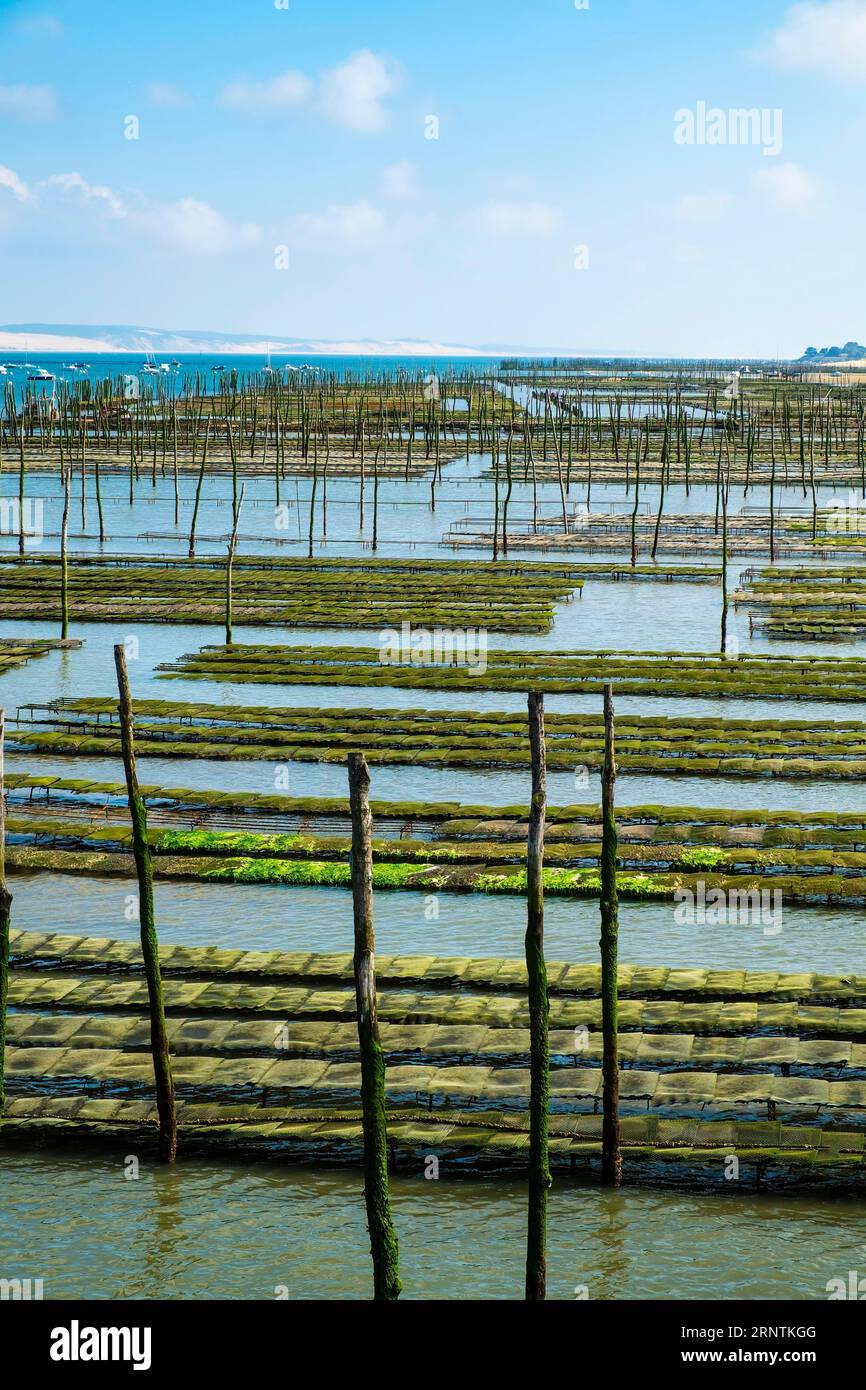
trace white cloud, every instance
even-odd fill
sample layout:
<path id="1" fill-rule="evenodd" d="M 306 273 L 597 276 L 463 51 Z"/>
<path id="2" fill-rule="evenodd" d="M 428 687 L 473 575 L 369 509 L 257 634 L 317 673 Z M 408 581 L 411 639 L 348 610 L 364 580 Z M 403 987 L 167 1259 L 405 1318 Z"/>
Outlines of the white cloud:
<path id="1" fill-rule="evenodd" d="M 382 130 L 387 125 L 388 115 L 381 102 L 396 90 L 397 84 L 396 78 L 389 66 L 382 58 L 365 49 L 355 53 L 346 62 L 324 74 L 321 86 L 321 105 L 326 114 L 337 123 L 353 130 L 371 133 Z"/>
<path id="2" fill-rule="evenodd" d="M 792 6 L 785 15 L 781 24 L 757 51 L 756 57 L 782 68 L 808 70 L 849 79 L 866 79 L 866 0 L 807 0 Z"/>
<path id="3" fill-rule="evenodd" d="M 822 197 L 823 187 L 820 181 L 801 166 L 793 162 L 787 162 L 778 166 L 760 169 L 753 177 L 752 186 L 769 204 L 777 209 L 794 212 L 806 212 L 812 210 Z"/>
<path id="4" fill-rule="evenodd" d="M 418 192 L 417 181 L 417 167 L 407 159 L 388 166 L 382 171 L 382 178 L 386 194 L 391 198 L 403 200 L 416 197 Z"/>
<path id="5" fill-rule="evenodd" d="M 52 176 L 46 181 L 48 185 L 60 188 L 68 192 L 77 192 L 86 200 L 96 200 L 102 203 L 113 217 L 126 217 L 126 208 L 121 198 L 109 187 L 102 185 L 92 185 L 77 172 L 69 172 Z"/>
<path id="6" fill-rule="evenodd" d="M 20 201 L 27 201 L 30 196 L 28 187 L 13 170 L 6 166 L 0 164 L 0 187 L 9 189 L 14 197 Z"/>
<path id="7" fill-rule="evenodd" d="M 385 218 L 381 211 L 365 200 L 349 205 L 330 205 L 323 214 L 308 214 L 297 217 L 293 222 L 294 231 L 303 238 L 315 241 L 326 239 L 357 245 L 369 245 L 379 240 L 385 228 Z"/>
<path id="8" fill-rule="evenodd" d="M 289 70 L 267 81 L 253 82 L 242 79 L 229 84 L 220 91 L 218 100 L 222 106 L 254 115 L 265 115 L 302 105 L 311 96 L 312 84 L 306 75 L 298 71 Z"/>
<path id="9" fill-rule="evenodd" d="M 700 194 L 687 194 L 680 198 L 675 207 L 676 215 L 686 221 L 697 223 L 718 222 L 734 200 L 731 194 L 719 191 Z"/>
<path id="10" fill-rule="evenodd" d="M 133 220 L 167 244 L 184 250 L 207 254 L 219 254 L 256 243 L 261 239 L 261 230 L 254 222 L 235 223 L 209 204 L 191 197 L 186 197 L 176 202 L 134 215 Z"/>
<path id="11" fill-rule="evenodd" d="M 151 83 L 146 87 L 146 92 L 149 102 L 158 107 L 169 109 L 176 109 L 191 105 L 191 98 L 188 93 L 170 84 L 160 83 Z"/>
<path id="12" fill-rule="evenodd" d="M 236 222 L 226 217 L 210 204 L 192 197 L 186 197 L 169 204 L 130 207 L 116 192 L 107 186 L 90 184 L 77 171 L 51 176 L 43 186 L 62 189 L 65 193 L 77 195 L 86 203 L 100 204 L 112 218 L 123 220 L 129 227 L 163 243 L 183 250 L 207 255 L 224 253 L 257 243 L 261 238 L 261 228 L 253 222 Z"/>
<path id="13" fill-rule="evenodd" d="M 561 225 L 562 219 L 558 209 L 539 202 L 514 203 L 508 202 L 488 202 L 478 211 L 478 219 L 482 230 L 493 236 L 529 235 L 546 237 L 555 234 Z"/>
<path id="14" fill-rule="evenodd" d="M 3 85 L 0 88 L 0 111 L 28 121 L 39 121 L 52 119 L 56 112 L 56 97 L 53 89 L 49 86 Z"/>
<path id="15" fill-rule="evenodd" d="M 318 94 L 319 107 L 330 120 L 349 129 L 365 132 L 378 132 L 386 126 L 389 117 L 382 102 L 398 88 L 396 71 L 383 59 L 366 49 L 355 53 L 342 64 L 325 72 L 321 79 Z M 220 106 L 252 115 L 266 115 L 301 106 L 312 100 L 316 89 L 313 82 L 304 72 L 289 70 L 273 78 L 261 81 L 238 79 L 223 87 L 217 98 Z"/>

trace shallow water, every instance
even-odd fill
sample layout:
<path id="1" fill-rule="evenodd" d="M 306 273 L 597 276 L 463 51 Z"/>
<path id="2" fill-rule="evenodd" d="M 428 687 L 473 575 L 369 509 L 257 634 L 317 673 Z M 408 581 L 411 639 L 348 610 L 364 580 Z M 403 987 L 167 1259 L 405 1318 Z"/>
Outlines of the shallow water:
<path id="1" fill-rule="evenodd" d="M 239 1164 L 181 1161 L 173 1171 L 143 1160 L 138 1181 L 124 1179 L 124 1153 L 23 1154 L 10 1147 L 3 1152 L 3 1203 L 0 1230 L 0 1276 L 43 1278 L 45 1298 L 203 1298 L 270 1299 L 281 1285 L 292 1299 L 370 1297 L 371 1278 L 360 1172 L 287 1167 L 275 1163 Z M 548 1295 L 572 1300 L 582 1285 L 590 1299 L 823 1299 L 828 1281 L 863 1266 L 866 1206 L 852 1199 L 719 1193 L 699 1195 L 625 1189 L 615 1194 L 557 1179 L 550 1195 Z M 451 1181 L 443 1159 L 438 1182 L 407 1173 L 394 1176 L 391 1186 L 405 1298 L 488 1299 L 521 1297 L 525 1254 L 525 1188 L 511 1180 Z"/>
<path id="2" fill-rule="evenodd" d="M 44 1278 L 46 1297 L 270 1298 L 279 1284 L 292 1296 L 369 1297 L 371 1283 L 360 1174 L 271 1163 L 181 1162 L 173 1172 L 145 1161 L 139 1182 L 125 1181 L 122 1154 L 68 1148 L 52 1153 L 4 1149 L 0 1236 L 0 1277 Z M 632 1189 L 613 1194 L 558 1179 L 550 1203 L 549 1296 L 572 1299 L 580 1285 L 594 1298 L 825 1298 L 827 1281 L 863 1264 L 866 1204 L 862 1199 L 756 1195 L 730 1186 L 706 1196 Z M 523 695 L 243 685 L 157 679 L 155 666 L 223 638 L 220 627 L 171 627 L 134 623 L 72 625 L 84 649 L 52 654 L 0 678 L 0 700 L 10 713 L 26 701 L 115 693 L 111 645 L 134 634 L 141 652 L 129 665 L 134 696 L 259 705 L 523 710 Z M 454 1182 L 444 1161 L 438 1183 L 405 1171 L 391 1181 L 406 1297 L 495 1298 L 521 1296 L 525 1243 L 525 1189 L 507 1178 Z M 866 973 L 866 939 L 860 914 L 783 905 L 780 933 L 756 926 L 679 924 L 671 903 L 621 904 L 620 959 L 662 965 Z M 351 901 L 347 890 L 158 882 L 155 902 L 160 938 L 166 942 L 327 951 L 352 949 Z M 721 590 L 710 585 L 623 584 L 587 579 L 582 598 L 559 606 L 550 634 L 490 637 L 492 647 L 715 651 L 718 639 Z M 519 899 L 442 893 L 435 901 L 415 893 L 379 893 L 375 901 L 378 952 L 522 956 L 526 905 Z M 426 479 L 380 484 L 380 555 L 449 555 L 438 544 L 449 527 L 468 518 L 490 527 L 492 510 L 488 460 L 475 457 L 444 466 L 433 513 Z M 619 776 L 618 803 L 863 811 L 866 792 L 854 783 Z M 125 918 L 132 881 L 43 874 L 12 879 L 15 927 L 131 939 L 139 929 Z M 181 478 L 181 524 L 174 528 L 171 478 L 151 490 L 146 465 L 130 509 L 125 476 L 102 475 L 110 552 L 185 553 L 195 479 Z M 377 767 L 373 764 L 375 798 L 526 804 L 527 774 Z M 276 529 L 272 479 L 248 481 L 240 553 L 304 554 L 310 480 L 283 484 L 286 527 Z M 827 701 L 760 703 L 619 698 L 619 712 L 752 718 L 851 719 L 859 707 L 834 703 L 829 689 Z M 141 781 L 169 786 L 274 791 L 275 764 L 141 759 Z M 598 903 L 550 899 L 544 908 L 547 957 L 588 962 L 598 959 Z M 328 541 L 317 553 L 352 555 L 369 552 L 370 489 L 366 537 L 358 533 L 358 481 L 328 481 Z M 121 782 L 120 760 L 12 755 L 9 769 Z M 199 520 L 199 553 L 224 553 L 230 480 L 207 480 Z M 372 645 L 379 633 L 291 631 L 237 627 L 237 642 Z M 289 795 L 346 795 L 345 770 L 340 766 L 289 765 Z M 731 613 L 731 628 L 744 651 L 860 654 L 863 645 L 773 643 L 749 635 L 745 610 Z M 61 504 L 57 480 L 42 476 L 27 480 L 28 496 L 45 498 L 45 553 L 56 553 Z M 552 805 L 598 800 L 598 779 L 553 772 L 547 788 Z M 83 535 L 74 487 L 71 548 L 96 550 L 93 480 L 89 479 L 87 535 Z M 710 490 L 671 488 L 666 513 L 712 510 Z M 564 712 L 598 709 L 597 697 L 554 697 L 547 708 Z M 0 635 L 55 635 L 58 624 L 6 624 Z M 526 559 L 601 560 L 604 554 L 527 550 Z M 594 486 L 593 508 L 622 507 L 622 489 Z M 518 482 L 510 512 L 514 521 L 530 516 L 531 492 Z M 558 515 L 558 487 L 539 485 L 540 513 Z M 794 488 L 777 492 L 780 505 L 803 505 Z M 640 508 L 653 511 L 658 491 L 647 487 Z M 731 589 L 745 561 L 731 562 Z M 460 550 L 460 558 L 485 558 L 485 551 Z"/>
<path id="3" fill-rule="evenodd" d="M 719 925 L 677 922 L 673 903 L 620 903 L 619 955 L 623 962 L 674 966 L 866 974 L 866 935 L 860 914 L 781 903 L 779 918 L 773 916 L 774 900 L 767 899 L 762 923 Z M 240 949 L 352 951 L 352 907 L 349 889 L 156 882 L 155 897 L 160 939 L 168 943 L 210 945 Z M 523 957 L 526 911 L 522 898 L 448 893 L 434 895 L 395 891 L 376 894 L 375 911 L 377 953 Z M 14 924 L 26 930 L 138 939 L 138 924 L 125 918 L 128 899 L 136 890 L 133 879 L 69 878 L 58 873 L 13 878 Z M 597 901 L 550 898 L 545 901 L 545 946 L 548 959 L 591 963 L 598 958 L 599 918 Z"/>
<path id="4" fill-rule="evenodd" d="M 666 777 L 620 774 L 616 780 L 619 807 L 644 805 L 710 807 L 746 810 L 829 810 L 864 813 L 866 790 L 862 783 L 811 780 Z M 171 788 L 209 789 L 267 793 L 279 792 L 293 796 L 348 797 L 346 767 L 334 764 L 169 759 L 139 755 L 139 773 L 142 784 Z M 372 798 L 383 800 L 421 800 L 432 803 L 453 802 L 496 806 L 529 805 L 529 773 L 516 770 L 477 771 L 376 765 L 374 756 L 370 756 Z M 6 760 L 10 771 L 123 783 L 121 760 L 9 753 Z M 548 800 L 551 807 L 600 802 L 600 776 L 579 771 L 547 773 Z"/>

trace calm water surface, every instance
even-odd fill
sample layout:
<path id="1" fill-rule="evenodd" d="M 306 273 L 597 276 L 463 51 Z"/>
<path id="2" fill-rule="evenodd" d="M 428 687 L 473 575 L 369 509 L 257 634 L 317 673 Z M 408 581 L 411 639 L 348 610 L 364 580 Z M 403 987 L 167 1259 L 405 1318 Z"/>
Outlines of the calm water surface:
<path id="1" fill-rule="evenodd" d="M 282 1285 L 291 1298 L 369 1298 L 371 1278 L 360 1170 L 314 1170 L 269 1162 L 246 1165 L 181 1161 L 173 1171 L 143 1161 L 137 1182 L 124 1178 L 124 1153 L 25 1154 L 7 1147 L 3 1158 L 3 1202 L 0 1217 L 0 1275 L 43 1279 L 45 1298 L 270 1299 Z M 573 1299 L 582 1286 L 591 1299 L 823 1299 L 828 1281 L 863 1267 L 866 1203 L 848 1198 L 677 1193 L 626 1188 L 615 1194 L 563 1180 L 555 1182 L 550 1198 L 548 1291 L 551 1298 Z M 521 1298 L 525 1252 L 525 1188 L 511 1179 L 451 1180 L 443 1162 L 438 1182 L 407 1174 L 391 1179 L 394 1214 L 399 1236 L 404 1297 L 459 1299 Z"/>
<path id="2" fill-rule="evenodd" d="M 25 1153 L 10 1146 L 2 1152 L 3 1196 L 0 1206 L 0 1277 L 43 1278 L 47 1298 L 269 1298 L 283 1285 L 292 1297 L 369 1297 L 371 1282 L 360 1173 L 283 1165 L 181 1162 L 173 1172 L 144 1162 L 138 1182 L 125 1178 L 122 1152 Z M 549 1287 L 552 1298 L 572 1298 L 582 1285 L 592 1298 L 825 1298 L 827 1281 L 864 1265 L 866 1201 L 722 1191 L 704 1196 L 627 1188 L 616 1195 L 558 1180 L 550 1204 Z M 51 655 L 0 678 L 0 700 L 7 708 L 60 696 L 114 695 L 112 643 L 137 635 L 141 657 L 130 665 L 134 695 L 227 703 L 517 711 L 525 708 L 522 695 L 249 686 L 157 679 L 156 665 L 223 638 L 217 628 L 128 624 L 72 624 L 85 648 Z M 392 1180 L 406 1297 L 520 1298 L 525 1240 L 525 1190 L 512 1180 L 451 1181 L 445 1164 L 438 1183 L 406 1171 Z M 866 973 L 866 937 L 859 914 L 791 907 L 784 910 L 782 933 L 766 937 L 759 927 L 681 927 L 668 904 L 625 904 L 621 905 L 621 959 L 656 964 Z M 345 890 L 159 883 L 155 891 L 160 934 L 165 941 L 256 948 L 350 950 L 352 905 Z M 713 651 L 718 642 L 720 591 L 714 586 L 588 582 L 580 600 L 560 606 L 550 634 L 490 638 L 495 647 Z M 438 920 L 426 919 L 422 895 L 381 893 L 376 902 L 378 949 L 385 952 L 521 956 L 525 923 L 522 901 L 441 894 Z M 380 484 L 380 555 L 448 555 L 438 547 L 449 526 L 467 519 L 489 528 L 492 509 L 486 458 L 444 465 L 435 514 L 429 508 L 429 480 Z M 831 783 L 620 777 L 619 803 L 864 811 L 863 786 Z M 14 879 L 13 923 L 28 929 L 121 937 L 136 934 L 123 912 L 131 881 L 42 875 Z M 110 552 L 184 553 L 196 480 L 182 477 L 180 525 L 175 529 L 171 479 L 150 488 L 145 467 L 131 508 L 124 476 L 102 476 Z M 524 804 L 529 793 L 525 774 L 373 767 L 375 797 Z M 283 486 L 289 527 L 275 529 L 272 481 L 248 482 L 240 553 L 304 554 L 311 482 L 293 479 Z M 141 759 L 142 781 L 171 786 L 273 791 L 274 764 Z M 833 701 L 818 703 L 618 700 L 621 713 L 820 719 L 856 718 L 856 710 Z M 597 960 L 597 904 L 552 900 L 545 906 L 547 950 L 551 959 Z M 365 553 L 370 538 L 358 535 L 357 479 L 328 482 L 328 542 L 322 554 Z M 119 761 L 11 755 L 7 763 L 18 770 L 121 781 Z M 224 553 L 230 481 L 207 480 L 199 519 L 200 553 Z M 237 628 L 237 641 L 375 645 L 378 633 Z M 346 795 L 342 767 L 292 764 L 289 793 Z M 62 501 L 56 478 L 28 478 L 28 495 L 45 499 L 45 553 L 56 552 Z M 772 644 L 750 635 L 743 610 L 730 616 L 741 650 L 848 654 L 859 648 Z M 549 777 L 551 803 L 587 802 L 599 796 L 598 780 L 579 785 L 571 772 Z M 74 488 L 71 546 L 97 551 L 91 478 L 86 529 Z M 710 492 L 669 489 L 666 513 L 711 511 Z M 550 710 L 597 710 L 596 697 L 550 697 Z M 517 482 L 510 515 L 516 520 L 530 515 L 531 493 Z M 624 503 L 621 489 L 594 487 L 593 508 Z M 557 515 L 558 488 L 539 486 L 540 514 Z M 798 489 L 780 490 L 779 504 L 804 505 Z M 56 635 L 57 624 L 37 623 L 25 628 L 31 635 Z M 654 512 L 658 493 L 647 488 L 640 507 Z M 0 636 L 21 635 L 24 624 L 1 623 Z M 528 558 L 581 558 L 535 551 Z M 15 537 L 2 537 L 0 550 L 15 549 Z M 732 589 L 744 562 L 731 565 Z"/>

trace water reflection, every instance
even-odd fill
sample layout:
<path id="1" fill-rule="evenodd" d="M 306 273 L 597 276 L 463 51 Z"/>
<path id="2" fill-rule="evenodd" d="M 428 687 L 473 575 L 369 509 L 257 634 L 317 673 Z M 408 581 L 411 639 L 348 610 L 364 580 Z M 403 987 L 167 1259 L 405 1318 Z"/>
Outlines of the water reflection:
<path id="1" fill-rule="evenodd" d="M 781 934 L 766 936 L 759 925 L 702 926 L 675 921 L 673 903 L 620 903 L 620 958 L 625 962 L 671 966 L 866 974 L 866 939 L 857 913 L 785 904 Z M 160 940 L 167 943 L 209 945 L 238 949 L 349 951 L 352 945 L 352 913 L 349 889 L 162 882 L 154 886 Z M 519 898 L 440 893 L 438 921 L 425 920 L 423 893 L 381 892 L 375 898 L 377 953 L 524 957 L 525 902 Z M 138 925 L 125 919 L 126 896 L 136 890 L 132 880 L 64 876 L 46 873 L 13 879 L 13 925 L 27 930 L 137 939 Z M 545 942 L 548 960 L 593 961 L 598 960 L 598 906 L 596 901 L 548 898 L 545 903 Z"/>
<path id="2" fill-rule="evenodd" d="M 124 1181 L 120 1159 L 74 1150 L 26 1155 L 9 1146 L 3 1151 L 4 1197 L 0 1242 L 0 1268 L 44 1278 L 46 1299 L 129 1297 L 271 1299 L 282 1284 L 291 1298 L 369 1298 L 371 1279 L 360 1170 L 318 1170 L 268 1162 L 243 1165 L 182 1160 L 174 1171 L 143 1164 L 139 1182 Z M 616 1194 L 557 1178 L 550 1196 L 548 1271 L 550 1298 L 574 1299 L 577 1286 L 586 1285 L 591 1299 L 676 1298 L 822 1299 L 828 1280 L 858 1268 L 866 1235 L 866 1203 L 852 1197 L 757 1196 L 727 1191 L 705 1195 L 625 1188 Z M 439 1182 L 408 1173 L 393 1177 L 392 1190 L 406 1297 L 469 1299 L 522 1297 L 526 1231 L 525 1187 L 512 1179 L 454 1180 L 443 1161 Z"/>

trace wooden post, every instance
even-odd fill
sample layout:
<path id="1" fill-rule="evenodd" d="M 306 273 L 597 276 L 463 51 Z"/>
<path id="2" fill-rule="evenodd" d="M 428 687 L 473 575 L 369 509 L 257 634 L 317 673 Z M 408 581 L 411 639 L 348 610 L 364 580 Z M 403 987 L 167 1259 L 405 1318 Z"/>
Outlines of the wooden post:
<path id="1" fill-rule="evenodd" d="M 153 898 L 153 878 L 145 806 L 139 790 L 135 757 L 132 706 L 123 644 L 117 644 L 114 649 L 119 695 L 119 711 L 122 752 L 127 786 L 133 838 L 133 850 L 138 880 L 141 945 L 148 990 L 151 1033 L 151 1042 L 160 1130 L 160 1156 L 167 1162 L 175 1161 L 177 1145 L 177 1124 L 169 1045 L 166 1026 Z"/>
<path id="2" fill-rule="evenodd" d="M 776 557 L 775 536 L 775 488 L 776 466 L 775 441 L 775 412 L 772 419 L 770 444 L 771 452 L 771 472 L 769 492 L 769 556 L 771 564 L 775 562 Z M 814 543 L 816 536 L 816 508 L 814 486 L 813 489 L 813 512 L 812 539 Z"/>
<path id="3" fill-rule="evenodd" d="M 226 588 L 225 625 L 226 645 L 230 646 L 233 642 L 232 597 L 233 563 L 237 545 L 239 520 L 244 498 L 245 484 L 241 488 L 240 497 L 235 508 L 232 531 L 228 549 L 226 569 Z"/>
<path id="4" fill-rule="evenodd" d="M 508 510 L 511 498 L 513 485 L 512 470 L 512 430 L 510 425 L 506 443 L 506 474 L 507 484 L 502 513 L 502 554 L 507 558 L 508 550 L 508 539 L 507 526 Z"/>
<path id="5" fill-rule="evenodd" d="M 635 467 L 635 499 L 631 517 L 631 567 L 635 567 L 637 558 L 636 525 L 639 503 L 640 469 L 641 444 L 640 437 L 640 430 L 638 429 L 637 445 Z"/>
<path id="6" fill-rule="evenodd" d="M 173 402 L 171 415 L 172 419 L 173 472 L 174 494 L 174 524 L 176 529 L 179 524 L 179 508 L 180 498 L 179 493 L 177 423 L 177 413 L 176 402 Z"/>
<path id="7" fill-rule="evenodd" d="M 68 564 L 67 559 L 68 537 L 68 523 L 70 504 L 71 478 L 69 469 L 64 478 L 64 505 L 61 529 L 61 639 L 66 640 L 68 636 L 69 615 L 68 610 Z"/>
<path id="8" fill-rule="evenodd" d="M 605 741 L 602 780 L 602 839 L 601 862 L 601 936 L 600 940 L 603 1050 L 603 1092 L 602 1181 L 607 1186 L 620 1186 L 622 1173 L 620 1141 L 618 1055 L 618 991 L 617 984 L 618 908 L 616 874 L 617 850 L 617 831 L 614 809 L 614 790 L 616 775 L 612 686 L 608 681 L 604 686 L 604 725 Z"/>
<path id="9" fill-rule="evenodd" d="M 206 424 L 202 460 L 195 495 L 193 513 L 189 539 L 188 558 L 194 558 L 195 552 L 195 538 L 198 513 L 207 457 L 209 435 L 210 429 L 210 419 Z"/>
<path id="10" fill-rule="evenodd" d="M 390 1210 L 384 1081 L 385 1067 L 378 1031 L 375 978 L 372 873 L 372 823 L 369 802 L 369 774 L 363 753 L 348 754 L 348 769 L 352 831 L 351 873 L 354 920 L 354 970 L 361 1069 L 361 1092 L 364 1147 L 365 1198 L 374 1274 L 374 1299 L 397 1300 L 400 1291 L 398 1242 Z"/>
<path id="11" fill-rule="evenodd" d="M 94 456 L 94 476 L 96 495 L 98 513 L 99 533 L 99 540 L 101 544 L 104 543 L 105 538 L 103 509 L 100 482 L 100 470 L 98 448 L 97 444 L 97 451 Z"/>
<path id="12" fill-rule="evenodd" d="M 721 486 L 722 522 L 722 567 L 721 571 L 722 593 L 721 627 L 720 638 L 720 654 L 724 658 L 727 648 L 727 635 L 729 604 L 728 591 L 728 527 L 727 523 L 728 483 L 728 476 L 723 476 Z"/>
<path id="13" fill-rule="evenodd" d="M 5 731 L 5 710 L 0 709 L 0 1114 L 5 1103 L 5 1055 L 10 945 L 10 922 L 12 897 L 7 888 L 5 869 L 5 845 L 6 823 L 4 766 Z"/>
<path id="14" fill-rule="evenodd" d="M 549 1096 L 549 1047 L 548 1032 L 549 1006 L 543 936 L 543 860 L 546 808 L 546 769 L 543 694 L 531 691 L 528 696 L 528 717 L 532 772 L 532 788 L 527 847 L 527 926 L 525 942 L 530 1020 L 530 1072 L 528 1218 L 525 1296 L 527 1300 L 543 1300 L 546 1296 L 547 1195 L 551 1184 L 548 1154 Z"/>
<path id="15" fill-rule="evenodd" d="M 18 532 L 18 548 L 19 556 L 23 556 L 25 551 L 24 513 L 25 501 L 25 462 L 24 439 L 24 419 L 22 410 L 22 426 L 19 436 L 19 490 L 18 497 L 19 501 Z"/>
<path id="16" fill-rule="evenodd" d="M 315 506 L 318 478 L 318 426 L 313 437 L 313 472 L 310 501 L 308 535 L 308 558 L 312 559 L 314 551 L 314 528 Z"/>

